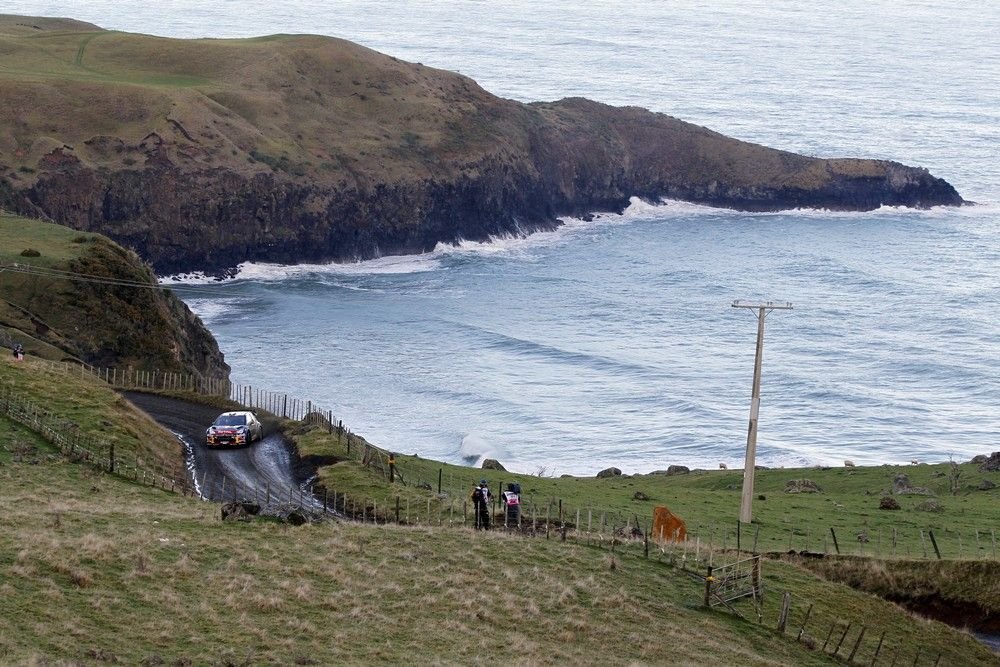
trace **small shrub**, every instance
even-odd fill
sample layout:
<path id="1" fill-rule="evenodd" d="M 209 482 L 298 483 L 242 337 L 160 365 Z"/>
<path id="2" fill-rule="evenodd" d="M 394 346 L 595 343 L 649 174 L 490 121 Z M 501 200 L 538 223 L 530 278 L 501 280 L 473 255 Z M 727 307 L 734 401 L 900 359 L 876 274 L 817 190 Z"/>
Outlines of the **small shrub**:
<path id="1" fill-rule="evenodd" d="M 89 240 L 85 235 L 78 235 L 72 239 L 72 243 L 80 244 L 85 243 Z"/>
<path id="2" fill-rule="evenodd" d="M 35 249 L 29 248 L 25 248 L 20 254 L 21 256 L 26 257 L 40 257 L 41 253 Z"/>
<path id="3" fill-rule="evenodd" d="M 879 509 L 888 510 L 901 510 L 900 506 L 897 500 L 890 496 L 883 496 L 880 502 Z"/>

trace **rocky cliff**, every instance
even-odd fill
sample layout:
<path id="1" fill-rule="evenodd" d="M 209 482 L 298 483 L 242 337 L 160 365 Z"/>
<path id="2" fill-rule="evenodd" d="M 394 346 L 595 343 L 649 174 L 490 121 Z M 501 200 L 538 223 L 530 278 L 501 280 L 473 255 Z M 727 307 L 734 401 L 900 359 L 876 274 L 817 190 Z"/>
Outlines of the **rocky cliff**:
<path id="1" fill-rule="evenodd" d="M 578 98 L 526 105 L 490 95 L 466 77 L 398 60 L 341 40 L 311 36 L 281 36 L 244 40 L 173 40 L 105 31 L 87 24 L 0 16 L 0 196 L 0 207 L 107 235 L 136 250 L 160 271 L 224 270 L 246 260 L 289 262 L 359 258 L 430 250 L 438 243 L 554 227 L 560 216 L 622 210 L 633 195 L 654 201 L 664 197 L 752 211 L 807 207 L 864 211 L 888 204 L 921 207 L 963 203 L 955 188 L 924 170 L 886 161 L 811 158 L 738 141 L 665 115 L 636 108 L 615 108 Z"/>

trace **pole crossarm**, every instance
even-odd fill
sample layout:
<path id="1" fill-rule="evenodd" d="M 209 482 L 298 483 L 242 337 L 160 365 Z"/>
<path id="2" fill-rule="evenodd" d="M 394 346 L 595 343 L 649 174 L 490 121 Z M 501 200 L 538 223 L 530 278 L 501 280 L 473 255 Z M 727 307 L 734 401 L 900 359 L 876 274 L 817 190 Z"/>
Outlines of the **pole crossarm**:
<path id="1" fill-rule="evenodd" d="M 791 302 L 778 303 L 770 302 L 754 304 L 750 303 L 744 303 L 739 300 L 735 300 L 732 304 L 732 308 L 744 308 L 762 311 L 766 314 L 774 310 L 789 310 L 793 309 Z"/>
<path id="2" fill-rule="evenodd" d="M 745 304 L 737 300 L 732 303 L 733 308 L 745 308 L 754 310 L 758 321 L 756 348 L 750 413 L 748 431 L 740 519 L 741 523 L 752 523 L 752 513 L 751 509 L 754 484 L 754 480 L 757 427 L 760 399 L 760 389 L 763 347 L 764 326 L 766 314 L 774 310 L 791 310 L 793 305 L 789 302 L 778 303 L 770 301 L 765 303 Z"/>

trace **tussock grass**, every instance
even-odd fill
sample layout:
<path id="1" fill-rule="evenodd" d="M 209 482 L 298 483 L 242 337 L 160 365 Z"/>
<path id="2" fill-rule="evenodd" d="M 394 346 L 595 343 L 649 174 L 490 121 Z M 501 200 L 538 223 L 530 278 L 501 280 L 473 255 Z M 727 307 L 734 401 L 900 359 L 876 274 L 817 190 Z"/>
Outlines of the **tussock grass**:
<path id="1" fill-rule="evenodd" d="M 101 651 L 131 665 L 156 655 L 168 662 L 186 659 L 200 665 L 250 656 L 253 663 L 287 664 L 308 659 L 320 664 L 426 662 L 432 664 L 700 664 L 722 660 L 738 664 L 829 664 L 826 658 L 763 627 L 699 609 L 700 586 L 663 564 L 618 554 L 612 570 L 608 552 L 580 545 L 461 530 L 326 523 L 295 528 L 276 523 L 220 524 L 215 505 L 133 486 L 105 477 L 95 484 L 80 467 L 56 459 L 39 466 L 0 464 L 0 496 L 7 508 L 0 533 L 0 570 L 4 595 L 0 596 L 0 661 L 90 660 Z M 777 564 L 769 582 L 869 613 L 874 599 L 818 579 L 791 565 Z M 953 644 L 951 654 L 968 664 L 987 663 L 988 656 L 973 642 L 935 623 L 927 641 Z M 888 605 L 879 611 L 903 633 L 913 630 L 913 619 Z M 40 511 L 61 521 L 36 521 Z M 79 494 L 80 487 L 101 487 L 101 491 Z"/>

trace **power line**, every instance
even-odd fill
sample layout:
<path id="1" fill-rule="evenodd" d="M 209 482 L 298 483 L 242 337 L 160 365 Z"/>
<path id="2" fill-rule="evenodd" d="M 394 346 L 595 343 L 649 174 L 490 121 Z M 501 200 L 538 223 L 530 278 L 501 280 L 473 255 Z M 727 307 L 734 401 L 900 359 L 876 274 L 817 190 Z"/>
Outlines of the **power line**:
<path id="1" fill-rule="evenodd" d="M 105 276 L 100 276 L 18 263 L 11 264 L 0 264 L 0 273 L 5 271 L 54 279 L 60 279 L 112 286 L 146 289 L 163 290 L 189 290 L 204 293 L 231 296 L 230 292 L 199 286 L 178 284 L 174 285 L 166 285 Z"/>

